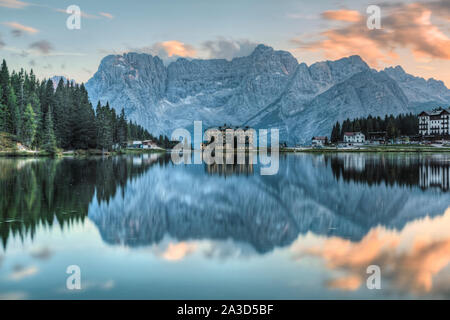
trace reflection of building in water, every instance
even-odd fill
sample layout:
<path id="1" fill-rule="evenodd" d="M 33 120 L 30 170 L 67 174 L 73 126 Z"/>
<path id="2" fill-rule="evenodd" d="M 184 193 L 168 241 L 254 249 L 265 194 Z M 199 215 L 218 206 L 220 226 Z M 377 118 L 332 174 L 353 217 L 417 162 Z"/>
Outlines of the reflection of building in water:
<path id="1" fill-rule="evenodd" d="M 341 154 L 328 156 L 327 163 L 329 160 L 334 176 L 338 179 L 342 179 L 345 181 L 353 181 L 362 182 L 370 184 L 378 184 L 383 182 L 389 185 L 399 185 L 418 186 L 424 190 L 433 187 L 437 187 L 444 191 L 450 190 L 450 159 L 447 155 L 443 156 L 436 156 L 432 155 L 409 157 L 400 157 L 393 155 L 371 155 L 360 153 L 362 154 Z"/>
<path id="2" fill-rule="evenodd" d="M 432 187 L 436 187 L 440 188 L 445 191 L 449 190 L 449 183 L 450 165 L 442 165 L 442 163 L 429 163 L 427 164 L 422 164 L 419 168 L 419 184 L 421 188 L 426 189 Z"/>
<path id="3" fill-rule="evenodd" d="M 366 157 L 364 154 L 340 154 L 339 156 L 343 161 L 344 166 L 344 170 L 347 170 L 364 171 L 365 167 L 365 163 Z"/>
<path id="4" fill-rule="evenodd" d="M 253 175 L 254 171 L 253 164 L 251 163 L 247 163 L 247 162 L 244 164 L 219 164 L 215 163 L 210 165 L 206 165 L 206 171 L 210 174 L 216 174 L 225 176 L 236 175 Z"/>
<path id="5" fill-rule="evenodd" d="M 246 150 L 254 148 L 254 141 L 255 131 L 248 127 L 241 128 L 239 127 L 232 127 L 225 124 L 225 125 L 219 127 L 215 127 L 207 129 L 205 133 L 205 137 L 206 143 L 201 145 L 204 147 L 210 143 L 215 143 L 216 149 L 231 149 Z"/>

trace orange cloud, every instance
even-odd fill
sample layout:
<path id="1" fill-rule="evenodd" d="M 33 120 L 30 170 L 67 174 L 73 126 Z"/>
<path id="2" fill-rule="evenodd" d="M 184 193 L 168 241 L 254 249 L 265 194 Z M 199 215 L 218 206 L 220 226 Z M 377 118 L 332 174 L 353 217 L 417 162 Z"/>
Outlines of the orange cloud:
<path id="1" fill-rule="evenodd" d="M 170 40 L 172 41 L 166 41 L 161 43 L 161 45 L 165 50 L 170 58 L 172 56 L 189 57 L 194 57 L 196 54 L 196 50 L 191 46 L 175 40 Z"/>
<path id="2" fill-rule="evenodd" d="M 20 32 L 26 32 L 30 34 L 34 34 L 38 32 L 39 32 L 39 30 L 32 27 L 23 25 L 17 22 L 5 22 L 3 24 L 11 28 Z"/>
<path id="3" fill-rule="evenodd" d="M 99 12 L 100 15 L 109 19 L 113 19 L 115 17 L 111 14 L 106 12 Z"/>
<path id="4" fill-rule="evenodd" d="M 402 231 L 394 231 L 381 227 L 373 228 L 359 243 L 337 237 L 325 238 L 319 237 L 317 245 L 309 246 L 304 245 L 304 239 L 298 239 L 291 249 L 297 259 L 306 256 L 321 257 L 329 269 L 344 271 L 345 276 L 327 281 L 327 287 L 345 290 L 358 290 L 367 278 L 366 269 L 369 265 L 378 265 L 381 269 L 382 282 L 387 279 L 392 287 L 401 291 L 418 294 L 433 292 L 433 279 L 438 276 L 445 277 L 440 282 L 450 279 L 449 274 L 442 274 L 443 270 L 450 265 L 450 207 L 443 215 L 432 219 L 428 217 L 422 220 L 417 220 L 406 225 Z"/>
<path id="5" fill-rule="evenodd" d="M 350 22 L 358 22 L 362 20 L 362 16 L 358 11 L 350 10 L 346 10 L 342 9 L 344 10 L 326 11 L 322 13 L 322 17 L 329 20 L 334 20 Z"/>
<path id="6" fill-rule="evenodd" d="M 355 54 L 359 54 L 373 66 L 377 67 L 380 62 L 391 63 L 398 58 L 398 51 L 405 48 L 410 50 L 416 59 L 433 58 L 450 60 L 450 38 L 436 25 L 431 22 L 432 11 L 437 9 L 436 5 L 429 7 L 425 4 L 413 3 L 384 8 L 381 23 L 381 30 L 371 30 L 367 28 L 365 16 L 354 11 L 347 10 L 327 11 L 323 13 L 322 17 L 328 20 L 338 20 L 347 22 L 346 25 L 326 30 L 320 34 L 321 40 L 309 42 L 304 41 L 300 38 L 291 40 L 302 49 L 323 52 L 326 57 L 334 59 Z M 446 18 L 446 11 L 441 10 L 436 16 Z"/>

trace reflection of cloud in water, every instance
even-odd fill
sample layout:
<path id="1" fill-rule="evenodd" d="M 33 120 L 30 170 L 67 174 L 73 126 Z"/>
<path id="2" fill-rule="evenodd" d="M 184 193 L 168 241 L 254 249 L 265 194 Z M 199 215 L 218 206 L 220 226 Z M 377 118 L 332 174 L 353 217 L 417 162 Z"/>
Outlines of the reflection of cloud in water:
<path id="1" fill-rule="evenodd" d="M 291 248 L 295 258 L 300 259 L 306 256 L 321 257 L 329 269 L 346 272 L 344 276 L 331 280 L 327 283 L 327 287 L 348 290 L 355 290 L 364 285 L 367 277 L 366 268 L 370 265 L 377 265 L 381 267 L 382 286 L 386 289 L 386 283 L 391 290 L 416 294 L 430 293 L 449 295 L 450 273 L 448 267 L 450 260 L 450 208 L 441 216 L 432 218 L 428 217 L 408 223 L 402 231 L 389 230 L 384 227 L 374 227 L 362 240 L 355 242 L 337 237 L 322 237 L 309 234 L 298 238 Z M 388 279 L 387 284 L 383 279 Z"/>
<path id="2" fill-rule="evenodd" d="M 196 244 L 184 242 L 182 242 L 175 244 L 171 243 L 169 244 L 167 249 L 163 252 L 162 257 L 167 260 L 171 261 L 175 261 L 182 260 L 183 258 L 196 250 Z"/>
<path id="3" fill-rule="evenodd" d="M 181 261 L 194 254 L 198 254 L 208 259 L 214 259 L 223 260 L 248 257 L 257 254 L 254 248 L 248 244 L 244 243 L 236 242 L 230 239 L 221 241 L 201 240 L 181 241 L 181 242 L 166 236 L 161 242 L 151 245 L 149 249 L 152 254 L 165 260 L 170 261 Z"/>
<path id="4" fill-rule="evenodd" d="M 36 259 L 43 260 L 48 260 L 53 254 L 53 252 L 47 247 L 43 247 L 34 250 L 31 252 L 31 256 Z"/>
<path id="5" fill-rule="evenodd" d="M 30 266 L 26 267 L 19 265 L 15 265 L 17 266 L 14 266 L 13 270 L 9 276 L 9 280 L 19 281 L 23 279 L 31 276 L 37 273 L 39 269 L 35 266 Z"/>
<path id="6" fill-rule="evenodd" d="M 14 291 L 16 292 L 9 292 L 0 294 L 0 300 L 22 300 L 27 299 L 28 295 L 26 292 L 18 291 Z"/>
<path id="7" fill-rule="evenodd" d="M 65 287 L 60 288 L 56 290 L 58 293 L 75 294 L 82 292 L 89 291 L 93 291 L 97 290 L 108 291 L 114 289 L 116 285 L 115 281 L 111 279 L 104 281 L 82 281 L 81 284 L 81 289 L 79 290 L 70 290 Z"/>

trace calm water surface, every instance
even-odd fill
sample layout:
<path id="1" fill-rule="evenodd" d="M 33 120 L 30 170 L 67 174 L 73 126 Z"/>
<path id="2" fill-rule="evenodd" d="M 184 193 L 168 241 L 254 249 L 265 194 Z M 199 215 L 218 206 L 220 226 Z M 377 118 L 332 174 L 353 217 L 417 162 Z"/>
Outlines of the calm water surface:
<path id="1" fill-rule="evenodd" d="M 216 299 L 393 298 L 450 298 L 450 200 L 449 181 L 450 155 L 388 154 L 343 154 L 327 155 L 281 155 L 279 174 L 271 176 L 260 176 L 258 166 L 175 165 L 165 156 L 149 155 L 91 159 L 0 159 L 0 299 L 106 299 L 110 298 L 151 299 Z M 81 269 L 82 291 L 66 290 L 66 267 L 77 264 Z M 381 290 L 368 290 L 366 284 L 368 265 L 378 265 L 381 269 Z"/>

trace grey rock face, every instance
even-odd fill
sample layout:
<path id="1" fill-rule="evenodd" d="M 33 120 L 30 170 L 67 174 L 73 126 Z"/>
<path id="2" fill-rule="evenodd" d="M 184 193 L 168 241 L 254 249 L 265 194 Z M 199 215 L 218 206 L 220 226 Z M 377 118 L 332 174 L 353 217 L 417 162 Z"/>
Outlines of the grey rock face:
<path id="1" fill-rule="evenodd" d="M 406 73 L 400 65 L 395 67 L 391 67 L 384 70 L 387 74 L 399 84 L 405 94 L 411 102 L 422 103 L 430 102 L 440 104 L 448 104 L 450 100 L 450 90 L 448 90 L 443 82 L 431 78 L 426 81 L 424 78 L 416 77 Z"/>
<path id="2" fill-rule="evenodd" d="M 421 108 L 437 103 L 450 104 L 450 92 L 441 81 L 421 79 L 407 74 L 400 67 L 388 68 L 381 72 L 373 70 L 358 56 L 352 56 L 335 61 L 318 62 L 310 66 L 300 63 L 288 52 L 275 50 L 264 45 L 258 45 L 251 55 L 234 59 L 190 60 L 182 58 L 165 66 L 160 58 L 145 54 L 130 53 L 104 57 L 97 72 L 86 85 L 92 104 L 108 102 L 119 111 L 124 108 L 128 118 L 146 127 L 152 133 L 169 135 L 177 128 L 191 129 L 195 120 L 202 120 L 204 127 L 224 124 L 241 125 L 246 124 L 258 128 L 280 128 L 280 140 L 295 144 L 307 142 L 315 135 L 329 135 L 333 122 L 355 117 L 416 112 Z"/>

